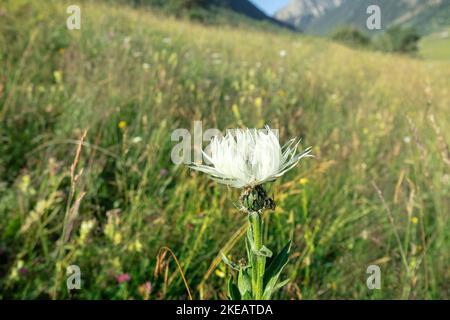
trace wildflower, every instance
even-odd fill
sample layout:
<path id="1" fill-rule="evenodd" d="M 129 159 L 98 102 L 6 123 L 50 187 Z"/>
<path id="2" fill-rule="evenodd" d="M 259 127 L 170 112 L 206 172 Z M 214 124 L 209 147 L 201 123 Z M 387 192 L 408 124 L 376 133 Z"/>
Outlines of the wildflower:
<path id="1" fill-rule="evenodd" d="M 309 181 L 307 178 L 301 178 L 299 181 L 300 185 L 304 185 L 303 186 L 307 184 Z"/>
<path id="2" fill-rule="evenodd" d="M 134 248 L 136 252 L 141 252 L 143 247 L 143 246 L 139 239 L 137 239 L 134 243 Z"/>
<path id="3" fill-rule="evenodd" d="M 257 108 L 261 108 L 263 102 L 261 97 L 259 97 L 255 99 L 254 103 Z"/>
<path id="4" fill-rule="evenodd" d="M 143 247 L 142 243 L 138 240 L 140 239 L 136 239 L 135 241 L 128 245 L 128 250 L 132 252 L 141 252 Z"/>
<path id="5" fill-rule="evenodd" d="M 117 282 L 120 284 L 125 282 L 129 282 L 131 279 L 130 275 L 126 273 L 123 273 L 121 274 L 116 277 Z"/>
<path id="6" fill-rule="evenodd" d="M 360 235 L 362 239 L 367 240 L 369 236 L 369 233 L 365 228 L 361 233 Z"/>
<path id="7" fill-rule="evenodd" d="M 284 58 L 287 54 L 288 53 L 284 50 L 280 50 L 279 53 L 280 57 Z"/>
<path id="8" fill-rule="evenodd" d="M 121 269 L 121 263 L 119 258 L 117 257 L 114 258 L 110 261 L 113 269 L 114 270 L 116 271 Z"/>
<path id="9" fill-rule="evenodd" d="M 233 104 L 232 107 L 232 111 L 234 115 L 236 118 L 236 119 L 240 120 L 241 118 L 241 117 L 238 105 L 237 104 Z"/>
<path id="10" fill-rule="evenodd" d="M 412 216 L 411 221 L 413 224 L 417 224 L 418 222 L 418 218 L 417 217 L 413 217 Z"/>
<path id="11" fill-rule="evenodd" d="M 151 282 L 148 281 L 138 287 L 138 291 L 141 296 L 146 300 L 149 299 L 150 293 L 151 295 L 152 287 Z"/>
<path id="12" fill-rule="evenodd" d="M 9 277 L 10 280 L 17 280 L 19 276 L 20 272 L 21 269 L 24 268 L 24 261 L 22 260 L 18 260 L 15 265 L 12 269 L 10 274 Z"/>
<path id="13" fill-rule="evenodd" d="M 214 137 L 210 143 L 211 157 L 204 153 L 205 157 L 213 165 L 211 166 L 196 164 L 192 164 L 191 168 L 208 174 L 216 181 L 236 188 L 255 187 L 264 183 L 275 180 L 297 165 L 301 158 L 312 156 L 310 154 L 311 147 L 297 154 L 298 141 L 295 145 L 295 139 L 290 140 L 287 144 L 281 147 L 277 137 L 269 127 L 267 127 L 267 133 L 254 129 L 236 130 L 235 133 L 229 131 L 225 137 Z"/>
<path id="14" fill-rule="evenodd" d="M 143 139 L 141 138 L 143 137 L 137 136 L 133 138 L 132 137 L 131 141 L 134 145 L 135 144 L 142 142 Z"/>
<path id="15" fill-rule="evenodd" d="M 26 194 L 29 188 L 31 179 L 29 175 L 27 174 L 23 176 L 21 181 L 19 185 L 19 189 L 22 193 Z"/>
<path id="16" fill-rule="evenodd" d="M 336 291 L 337 287 L 337 286 L 336 282 L 332 282 L 330 286 L 333 291 Z"/>
<path id="17" fill-rule="evenodd" d="M 126 121 L 120 121 L 118 124 L 118 128 L 122 129 L 126 128 L 127 124 Z"/>
<path id="18" fill-rule="evenodd" d="M 53 72 L 53 75 L 56 83 L 59 84 L 62 82 L 62 71 L 58 70 L 57 70 Z"/>
<path id="19" fill-rule="evenodd" d="M 122 236 L 120 232 L 116 232 L 115 234 L 114 232 L 113 241 L 113 242 L 115 245 L 119 245 L 122 241 Z"/>
<path id="20" fill-rule="evenodd" d="M 265 132 L 250 129 L 230 131 L 223 137 L 215 137 L 211 140 L 210 149 L 211 155 L 203 154 L 212 165 L 191 164 L 191 168 L 205 173 L 211 176 L 214 181 L 237 188 L 243 188 L 239 199 L 240 211 L 248 214 L 249 223 L 246 242 L 248 260 L 241 259 L 238 264 L 234 263 L 226 256 L 222 255 L 223 261 L 233 269 L 239 271 L 238 286 L 230 281 L 228 294 L 231 299 L 242 299 L 269 300 L 277 287 L 278 276 L 287 262 L 291 245 L 290 240 L 277 255 L 273 257 L 273 261 L 282 261 L 274 276 L 273 271 L 266 269 L 266 259 L 272 257 L 273 253 L 263 244 L 264 225 L 262 218 L 263 211 L 267 209 L 275 210 L 275 201 L 269 198 L 262 184 L 266 182 L 273 181 L 297 165 L 300 159 L 310 156 L 311 147 L 297 154 L 298 143 L 294 138 L 281 148 L 276 134 L 267 126 Z M 220 270 L 215 272 L 219 278 L 223 275 Z M 270 277 L 270 281 L 264 282 L 266 277 Z M 278 285 L 283 286 L 287 282 L 283 282 Z"/>
<path id="21" fill-rule="evenodd" d="M 88 236 L 90 232 L 93 228 L 95 225 L 95 219 L 92 219 L 84 221 L 81 223 L 80 232 L 79 241 L 82 245 L 85 243 Z"/>
<path id="22" fill-rule="evenodd" d="M 20 267 L 22 268 L 19 268 L 18 272 L 20 276 L 25 277 L 29 274 L 29 272 L 28 268 L 24 267 Z"/>
<path id="23" fill-rule="evenodd" d="M 108 220 L 104 228 L 104 233 L 115 245 L 119 245 L 122 241 L 122 235 L 119 230 L 120 219 L 117 213 L 113 211 L 108 213 L 107 212 Z"/>
<path id="24" fill-rule="evenodd" d="M 142 67 L 144 70 L 149 70 L 150 69 L 150 65 L 148 63 L 144 63 L 143 62 Z"/>
<path id="25" fill-rule="evenodd" d="M 215 272 L 216 276 L 220 277 L 218 278 L 223 278 L 225 277 L 225 273 L 221 270 L 220 269 L 216 269 Z"/>

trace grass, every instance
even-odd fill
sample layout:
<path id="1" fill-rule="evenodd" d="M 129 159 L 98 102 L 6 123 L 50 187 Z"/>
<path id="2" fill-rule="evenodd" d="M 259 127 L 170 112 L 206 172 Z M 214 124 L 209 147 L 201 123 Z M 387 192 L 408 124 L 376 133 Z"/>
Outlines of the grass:
<path id="1" fill-rule="evenodd" d="M 192 128 L 194 120 L 201 120 L 205 128 L 259 127 L 266 123 L 280 130 L 281 141 L 293 136 L 303 138 L 303 147 L 312 145 L 315 156 L 269 187 L 277 203 L 277 210 L 264 216 L 271 228 L 263 235 L 268 247 L 278 251 L 291 236 L 294 240 L 289 263 L 283 277 L 293 281 L 273 298 L 282 299 L 449 299 L 449 240 L 450 174 L 449 145 L 450 63 L 445 61 L 421 61 L 399 56 L 354 50 L 323 40 L 291 34 L 250 31 L 241 28 L 204 26 L 156 16 L 150 12 L 117 5 L 82 1 L 82 30 L 66 30 L 66 1 L 40 1 L 8 0 L 1 3 L 0 31 L 0 298 L 157 299 L 214 299 L 225 298 L 228 270 L 220 261 L 221 251 L 238 260 L 237 252 L 244 252 L 243 239 L 246 218 L 233 206 L 239 192 L 212 183 L 204 176 L 171 162 L 171 132 L 177 128 Z M 81 267 L 81 289 L 67 292 L 65 270 L 71 264 Z M 381 267 L 381 290 L 368 290 L 366 268 L 373 263 Z"/>
<path id="2" fill-rule="evenodd" d="M 422 39 L 420 43 L 419 50 L 421 56 L 427 59 L 446 60 L 450 60 L 450 36 L 447 34 L 450 32 L 450 28 L 444 28 L 441 32 L 432 34 Z"/>

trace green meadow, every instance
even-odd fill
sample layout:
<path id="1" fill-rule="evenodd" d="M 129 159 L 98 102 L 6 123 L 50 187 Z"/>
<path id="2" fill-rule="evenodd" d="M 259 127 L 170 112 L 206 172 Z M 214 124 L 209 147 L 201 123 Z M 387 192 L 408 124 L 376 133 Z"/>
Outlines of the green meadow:
<path id="1" fill-rule="evenodd" d="M 181 127 L 193 132 L 194 121 L 202 121 L 202 129 L 270 126 L 279 130 L 281 143 L 293 137 L 302 138 L 301 149 L 312 145 L 314 158 L 307 159 L 280 179 L 266 186 L 278 206 L 263 216 L 268 227 L 263 240 L 276 251 L 293 237 L 290 261 L 281 277 L 292 281 L 275 295 L 274 299 L 450 299 L 450 232 L 449 223 L 450 195 L 450 59 L 416 59 L 403 56 L 351 49 L 333 42 L 286 31 L 260 31 L 256 28 L 203 25 L 163 16 L 147 10 L 96 1 L 81 1 L 81 30 L 66 29 L 68 1 L 2 0 L 0 7 L 0 299 L 189 299 L 189 291 L 194 299 L 226 299 L 227 277 L 235 276 L 221 260 L 221 252 L 236 262 L 243 257 L 246 217 L 235 208 L 240 191 L 217 184 L 184 165 L 173 164 L 171 133 Z M 66 267 L 77 264 L 81 271 L 81 289 L 69 291 L 66 286 Z M 381 271 L 381 289 L 367 289 L 368 266 L 377 264 Z M 446 55 L 438 42 L 425 56 Z"/>
<path id="2" fill-rule="evenodd" d="M 447 28 L 439 32 L 430 35 L 423 38 L 419 44 L 419 51 L 421 56 L 427 59 L 445 60 L 450 61 L 450 28 Z"/>

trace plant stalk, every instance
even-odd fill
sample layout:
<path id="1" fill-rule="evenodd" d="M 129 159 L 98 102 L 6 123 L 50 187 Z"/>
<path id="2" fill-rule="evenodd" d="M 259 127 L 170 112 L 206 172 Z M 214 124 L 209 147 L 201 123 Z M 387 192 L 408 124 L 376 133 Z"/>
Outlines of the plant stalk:
<path id="1" fill-rule="evenodd" d="M 263 295 L 263 283 L 265 266 L 265 262 L 266 258 L 264 256 L 253 253 L 253 261 L 257 262 L 252 271 L 252 281 L 254 297 L 257 300 L 261 300 Z M 255 248 L 253 248 L 257 251 L 261 250 L 262 247 L 263 225 L 261 214 L 255 212 L 250 214 L 251 226 L 251 230 L 252 230 Z"/>

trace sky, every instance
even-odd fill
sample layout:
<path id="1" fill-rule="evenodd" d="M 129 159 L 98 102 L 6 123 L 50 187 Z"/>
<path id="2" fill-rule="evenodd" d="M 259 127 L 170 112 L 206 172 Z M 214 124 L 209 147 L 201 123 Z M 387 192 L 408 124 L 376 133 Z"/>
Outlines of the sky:
<path id="1" fill-rule="evenodd" d="M 252 2 L 267 13 L 267 14 L 271 15 L 277 11 L 279 9 L 286 5 L 290 0 L 249 0 Z"/>

